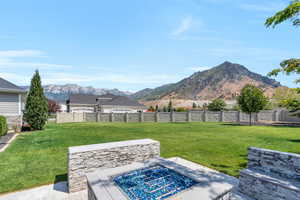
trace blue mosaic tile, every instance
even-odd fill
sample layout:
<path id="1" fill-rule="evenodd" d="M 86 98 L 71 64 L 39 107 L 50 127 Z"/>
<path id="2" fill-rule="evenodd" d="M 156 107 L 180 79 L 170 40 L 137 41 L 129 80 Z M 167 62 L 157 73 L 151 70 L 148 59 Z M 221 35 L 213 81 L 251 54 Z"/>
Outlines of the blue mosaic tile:
<path id="1" fill-rule="evenodd" d="M 126 193 L 130 200 L 163 200 L 169 198 L 177 193 L 187 189 L 198 183 L 190 178 L 180 174 L 173 170 L 160 165 L 157 165 L 149 167 L 129 172 L 118 176 L 114 178 L 114 182 Z"/>

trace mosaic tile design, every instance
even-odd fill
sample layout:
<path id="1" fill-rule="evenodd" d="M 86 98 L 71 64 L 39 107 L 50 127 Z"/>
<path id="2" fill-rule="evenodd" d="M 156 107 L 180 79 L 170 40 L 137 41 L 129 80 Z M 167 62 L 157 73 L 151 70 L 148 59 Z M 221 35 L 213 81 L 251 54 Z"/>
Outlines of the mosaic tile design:
<path id="1" fill-rule="evenodd" d="M 129 172 L 121 175 L 114 178 L 114 182 L 126 193 L 130 200 L 161 200 L 169 198 L 177 193 L 187 189 L 198 183 L 195 181 L 185 176 L 180 174 L 175 171 L 159 165 L 149 167 Z"/>

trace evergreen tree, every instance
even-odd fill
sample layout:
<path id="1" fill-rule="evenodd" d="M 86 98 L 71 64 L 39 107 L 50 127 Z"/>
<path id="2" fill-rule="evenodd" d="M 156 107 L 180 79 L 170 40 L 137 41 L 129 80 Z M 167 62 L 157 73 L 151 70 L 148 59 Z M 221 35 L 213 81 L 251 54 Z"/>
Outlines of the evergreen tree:
<path id="1" fill-rule="evenodd" d="M 42 130 L 44 127 L 47 121 L 48 115 L 48 103 L 46 98 L 44 95 L 43 89 L 41 83 L 41 79 L 38 70 L 36 70 L 31 82 L 30 88 L 26 101 L 24 116 L 24 120 L 30 125 L 31 130 Z"/>
<path id="2" fill-rule="evenodd" d="M 242 90 L 240 95 L 237 100 L 240 107 L 242 111 L 250 115 L 249 120 L 249 124 L 251 127 L 252 123 L 252 113 L 257 113 L 262 110 L 264 109 L 268 102 L 268 100 L 264 95 L 262 90 L 258 88 L 253 85 L 246 85 Z"/>

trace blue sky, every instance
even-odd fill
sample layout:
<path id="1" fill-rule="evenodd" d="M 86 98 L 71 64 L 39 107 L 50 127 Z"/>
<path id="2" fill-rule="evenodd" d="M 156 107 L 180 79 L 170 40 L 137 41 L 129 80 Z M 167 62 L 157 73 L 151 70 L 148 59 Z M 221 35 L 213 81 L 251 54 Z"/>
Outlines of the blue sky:
<path id="1" fill-rule="evenodd" d="M 57 84 L 74 83 L 85 86 L 91 86 L 101 88 L 117 88 L 123 90 L 135 91 L 148 87 L 155 87 L 166 83 L 175 82 L 197 71 L 218 65 L 226 60 L 244 65 L 252 71 L 265 75 L 279 64 L 281 60 L 293 57 L 299 57 L 299 30 L 288 23 L 283 24 L 274 29 L 268 29 L 264 27 L 264 20 L 286 6 L 291 1 L 287 0 L 139 0 L 112 0 L 108 1 L 90 0 L 83 1 L 77 0 L 28 0 L 24 1 L 14 0 L 6 0 L 1 2 L 0 23 L 0 76 L 20 85 L 28 85 L 31 77 L 35 69 L 39 69 L 44 84 Z M 297 86 L 293 82 L 295 76 L 280 76 L 275 79 L 286 85 L 293 87 Z"/>

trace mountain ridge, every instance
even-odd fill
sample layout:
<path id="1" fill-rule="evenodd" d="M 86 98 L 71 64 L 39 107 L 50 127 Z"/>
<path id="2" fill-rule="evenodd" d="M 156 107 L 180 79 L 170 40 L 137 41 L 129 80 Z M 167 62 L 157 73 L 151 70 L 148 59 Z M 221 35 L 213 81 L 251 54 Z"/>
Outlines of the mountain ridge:
<path id="1" fill-rule="evenodd" d="M 137 92 L 132 95 L 132 97 L 138 100 L 143 101 L 150 101 L 162 99 L 167 98 L 184 99 L 197 100 L 210 100 L 216 98 L 223 98 L 229 100 L 234 99 L 239 93 L 242 87 L 247 84 L 253 84 L 263 89 L 267 96 L 271 96 L 274 88 L 281 86 L 281 84 L 273 79 L 260 75 L 260 74 L 249 71 L 245 66 L 227 61 L 210 69 L 202 71 L 196 72 L 190 76 L 176 83 L 168 84 L 152 89 L 145 89 Z"/>
<path id="2" fill-rule="evenodd" d="M 75 84 L 67 84 L 61 85 L 53 84 L 49 84 L 47 85 L 43 85 L 45 96 L 50 99 L 54 100 L 58 102 L 64 102 L 68 99 L 71 94 L 88 94 L 101 95 L 109 93 L 116 95 L 127 96 L 129 96 L 133 93 L 126 91 L 121 91 L 117 89 L 93 88 L 95 87 L 89 86 L 82 86 Z M 22 89 L 28 90 L 30 86 L 21 86 Z"/>

